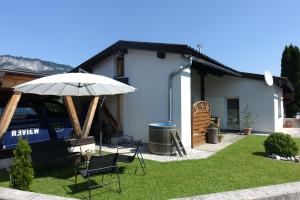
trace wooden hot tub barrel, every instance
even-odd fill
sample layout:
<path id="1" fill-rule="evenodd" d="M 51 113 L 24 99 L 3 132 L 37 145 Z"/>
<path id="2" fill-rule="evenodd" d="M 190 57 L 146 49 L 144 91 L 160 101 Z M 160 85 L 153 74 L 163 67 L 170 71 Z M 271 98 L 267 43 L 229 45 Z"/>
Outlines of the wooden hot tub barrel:
<path id="1" fill-rule="evenodd" d="M 174 142 L 172 138 L 172 132 L 176 133 L 176 125 L 171 123 L 154 123 L 149 125 L 149 138 L 148 149 L 150 153 L 161 155 L 174 155 L 176 152 L 176 148 Z"/>

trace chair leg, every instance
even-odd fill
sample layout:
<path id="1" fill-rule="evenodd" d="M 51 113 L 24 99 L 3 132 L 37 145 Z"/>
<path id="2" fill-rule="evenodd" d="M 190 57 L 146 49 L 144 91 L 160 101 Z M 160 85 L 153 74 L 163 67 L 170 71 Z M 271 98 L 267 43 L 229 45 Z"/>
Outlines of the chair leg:
<path id="1" fill-rule="evenodd" d="M 89 199 L 91 200 L 91 192 L 90 183 L 90 179 L 88 175 L 88 185 Z"/>
<path id="2" fill-rule="evenodd" d="M 137 174 L 137 167 L 135 167 L 135 174 Z"/>
<path id="3" fill-rule="evenodd" d="M 138 157 L 140 156 L 137 156 L 140 164 L 141 166 L 142 172 L 143 170 L 143 175 L 145 175 L 144 167 L 140 158 Z"/>
<path id="4" fill-rule="evenodd" d="M 118 179 L 119 191 L 117 192 L 121 193 L 121 190 L 120 179 L 118 165 L 116 168 Z"/>
<path id="5" fill-rule="evenodd" d="M 77 188 L 77 169 L 75 168 L 74 172 L 75 170 L 75 185 Z"/>
<path id="6" fill-rule="evenodd" d="M 143 167 L 146 168 L 146 164 L 143 157 L 141 152 L 139 150 L 140 157 L 143 164 Z M 137 154 L 137 156 L 138 156 L 138 155 Z"/>

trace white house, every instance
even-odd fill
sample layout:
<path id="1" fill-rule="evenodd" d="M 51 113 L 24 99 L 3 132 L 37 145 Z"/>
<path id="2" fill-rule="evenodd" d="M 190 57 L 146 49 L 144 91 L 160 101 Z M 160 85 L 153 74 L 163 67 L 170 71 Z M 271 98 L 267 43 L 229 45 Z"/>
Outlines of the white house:
<path id="1" fill-rule="evenodd" d="M 186 45 L 141 42 L 123 41 L 118 41 L 98 54 L 81 64 L 73 70 L 83 69 L 92 73 L 108 76 L 127 83 L 137 88 L 136 92 L 119 97 L 108 97 L 106 102 L 112 115 L 122 121 L 120 125 L 124 133 L 135 138 L 141 138 L 144 142 L 148 142 L 148 128 L 150 123 L 171 121 L 176 124 L 179 133 L 184 146 L 192 147 L 191 139 L 192 135 L 191 126 L 192 104 L 200 100 L 204 100 L 210 102 L 212 116 L 221 118 L 221 130 L 239 130 L 243 128 L 241 113 L 247 106 L 255 121 L 252 127 L 255 132 L 270 132 L 281 131 L 284 113 L 283 100 L 284 93 L 291 92 L 293 88 L 287 79 L 282 77 L 274 77 L 274 85 L 266 86 L 263 75 L 246 73 L 232 69 L 210 58 Z"/>

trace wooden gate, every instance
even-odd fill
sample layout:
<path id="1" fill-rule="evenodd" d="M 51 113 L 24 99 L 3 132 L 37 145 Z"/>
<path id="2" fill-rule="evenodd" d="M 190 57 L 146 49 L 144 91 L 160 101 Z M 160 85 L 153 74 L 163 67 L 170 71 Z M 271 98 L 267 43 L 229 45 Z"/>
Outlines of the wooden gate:
<path id="1" fill-rule="evenodd" d="M 194 103 L 192 111 L 192 147 L 194 147 L 202 144 L 206 142 L 206 132 L 210 124 L 211 115 L 211 111 L 209 103 L 205 101 L 199 101 L 195 103 Z"/>

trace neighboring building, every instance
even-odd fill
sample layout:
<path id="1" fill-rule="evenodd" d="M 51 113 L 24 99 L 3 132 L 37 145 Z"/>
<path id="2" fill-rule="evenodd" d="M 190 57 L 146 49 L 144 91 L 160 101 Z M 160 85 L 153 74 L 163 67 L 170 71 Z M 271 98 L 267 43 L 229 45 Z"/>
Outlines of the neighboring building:
<path id="1" fill-rule="evenodd" d="M 2 98 L 6 92 L 11 92 L 13 87 L 19 84 L 20 84 L 39 78 L 46 76 L 48 74 L 37 73 L 25 71 L 16 70 L 6 69 L 1 69 L 0 67 L 0 93 Z"/>
<path id="2" fill-rule="evenodd" d="M 112 115 L 121 120 L 121 128 L 126 135 L 130 135 L 137 139 L 141 138 L 144 142 L 148 142 L 148 124 L 155 122 L 164 122 L 169 120 L 168 103 L 168 78 L 171 73 L 189 64 L 189 56 L 193 56 L 191 66 L 173 77 L 172 86 L 171 120 L 176 124 L 184 146 L 193 146 L 191 138 L 193 134 L 191 126 L 192 104 L 200 100 L 204 100 L 210 102 L 212 115 L 221 119 L 221 128 L 225 130 L 239 130 L 243 128 L 241 117 L 241 113 L 247 105 L 252 115 L 256 119 L 252 127 L 254 131 L 263 132 L 269 132 L 280 131 L 282 127 L 284 114 L 283 101 L 284 94 L 294 90 L 287 78 L 279 77 L 274 77 L 274 85 L 269 87 L 265 84 L 263 75 L 244 73 L 228 67 L 210 58 L 186 45 L 139 42 L 119 41 L 78 66 L 74 71 L 81 69 L 97 74 L 108 76 L 129 84 L 137 88 L 137 92 L 126 94 L 123 98 L 113 97 L 107 97 L 107 103 Z"/>

